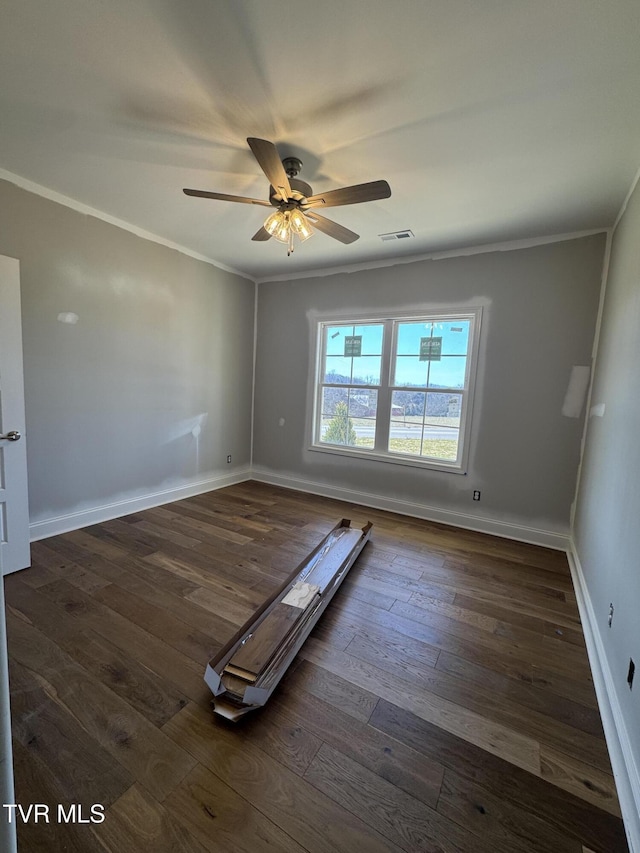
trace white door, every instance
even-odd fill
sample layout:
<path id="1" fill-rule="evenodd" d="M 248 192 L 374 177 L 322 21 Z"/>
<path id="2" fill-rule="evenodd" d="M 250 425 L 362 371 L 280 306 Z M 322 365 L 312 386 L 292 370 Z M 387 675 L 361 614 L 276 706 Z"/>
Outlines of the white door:
<path id="1" fill-rule="evenodd" d="M 24 401 L 19 266 L 18 260 L 0 255 L 0 549 L 2 553 L 2 573 L 6 574 L 30 566 L 29 526 Z"/>

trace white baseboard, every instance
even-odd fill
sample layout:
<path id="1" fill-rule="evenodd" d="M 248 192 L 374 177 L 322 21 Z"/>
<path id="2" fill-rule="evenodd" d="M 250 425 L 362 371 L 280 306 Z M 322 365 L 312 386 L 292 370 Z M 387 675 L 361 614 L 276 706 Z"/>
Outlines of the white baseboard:
<path id="1" fill-rule="evenodd" d="M 622 711 L 618 699 L 612 674 L 596 619 L 595 613 L 575 544 L 572 540 L 567 553 L 572 576 L 599 707 L 626 831 L 630 853 L 640 853 L 640 770 L 632 749 Z"/>
<path id="2" fill-rule="evenodd" d="M 206 479 L 144 495 L 122 500 L 105 505 L 83 509 L 75 512 L 30 523 L 30 540 L 36 541 L 154 507 L 246 481 L 252 477 L 248 467 L 230 474 L 213 476 Z"/>
<path id="3" fill-rule="evenodd" d="M 390 498 L 380 495 L 301 479 L 276 473 L 260 466 L 254 466 L 251 473 L 252 479 L 270 484 L 345 501 L 413 517 L 528 543 L 564 551 L 569 547 L 569 535 L 557 532 L 543 530 L 492 519 L 407 501 Z"/>
<path id="4" fill-rule="evenodd" d="M 386 497 L 381 495 L 315 482 L 276 473 L 268 469 L 259 467 L 248 467 L 228 475 L 217 475 L 203 480 L 145 495 L 128 498 L 101 506 L 84 508 L 61 516 L 35 521 L 30 524 L 30 540 L 36 541 L 154 507 L 252 479 L 286 488 L 320 495 L 413 517 L 564 551 L 569 548 L 569 536 L 563 534 L 440 508 Z"/>

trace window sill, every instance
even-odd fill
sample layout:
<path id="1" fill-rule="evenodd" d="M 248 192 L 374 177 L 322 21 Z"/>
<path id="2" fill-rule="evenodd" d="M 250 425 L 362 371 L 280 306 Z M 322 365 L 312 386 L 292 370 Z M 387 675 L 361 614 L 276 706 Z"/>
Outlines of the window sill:
<path id="1" fill-rule="evenodd" d="M 311 451 L 374 461 L 450 473 L 461 475 L 466 475 L 467 471 L 463 466 L 453 462 L 449 462 L 405 457 L 389 453 L 385 454 L 372 451 L 361 450 L 351 447 L 343 447 L 335 445 L 324 445 L 310 444 L 307 449 Z"/>

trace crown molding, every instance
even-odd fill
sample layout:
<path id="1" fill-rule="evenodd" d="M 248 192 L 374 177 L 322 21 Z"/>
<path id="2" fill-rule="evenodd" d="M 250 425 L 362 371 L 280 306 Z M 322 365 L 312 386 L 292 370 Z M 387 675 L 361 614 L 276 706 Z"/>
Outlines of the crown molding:
<path id="1" fill-rule="evenodd" d="M 433 261 L 479 254 L 512 251 L 578 239 L 599 234 L 608 234 L 611 229 L 607 225 L 594 229 L 506 241 L 460 248 L 423 254 L 382 259 L 337 267 L 317 269 L 264 277 L 255 279 L 258 284 L 279 281 L 295 280 L 307 278 L 324 277 L 341 273 L 350 273 L 429 260 Z"/>
<path id="2" fill-rule="evenodd" d="M 640 168 L 639 168 L 633 179 L 628 192 L 623 202 L 612 228 L 614 234 L 625 212 L 629 202 L 640 180 Z"/>
<path id="3" fill-rule="evenodd" d="M 63 194 L 34 182 L 16 174 L 0 168 L 0 179 L 13 184 L 20 188 L 81 213 L 101 220 L 131 233 L 141 238 L 158 244 L 179 252 L 192 258 L 209 264 L 217 268 L 251 281 L 256 280 L 246 273 L 232 267 L 227 266 L 207 256 L 198 253 L 186 247 L 120 219 Z"/>

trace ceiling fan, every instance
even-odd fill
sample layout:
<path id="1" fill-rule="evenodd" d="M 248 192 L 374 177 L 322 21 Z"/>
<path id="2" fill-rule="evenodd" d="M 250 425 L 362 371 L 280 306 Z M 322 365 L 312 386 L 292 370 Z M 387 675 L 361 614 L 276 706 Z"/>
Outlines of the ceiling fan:
<path id="1" fill-rule="evenodd" d="M 257 161 L 270 183 L 269 200 L 265 200 L 186 188 L 182 191 L 187 195 L 277 208 L 266 220 L 264 224 L 252 237 L 252 241 L 266 241 L 272 237 L 287 244 L 289 256 L 293 251 L 294 234 L 302 241 L 313 235 L 313 227 L 346 245 L 360 238 L 358 234 L 317 213 L 316 208 L 346 205 L 387 198 L 391 195 L 389 184 L 383 180 L 354 185 L 314 195 L 310 185 L 296 177 L 303 163 L 296 157 L 281 159 L 274 144 L 266 140 L 251 137 L 246 140 Z"/>

